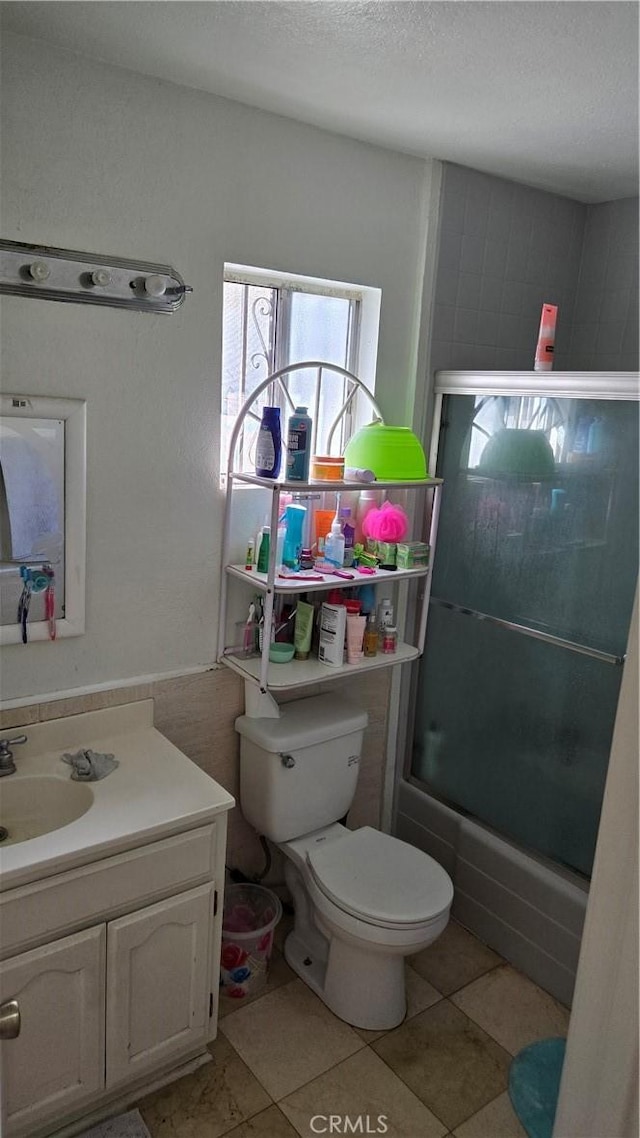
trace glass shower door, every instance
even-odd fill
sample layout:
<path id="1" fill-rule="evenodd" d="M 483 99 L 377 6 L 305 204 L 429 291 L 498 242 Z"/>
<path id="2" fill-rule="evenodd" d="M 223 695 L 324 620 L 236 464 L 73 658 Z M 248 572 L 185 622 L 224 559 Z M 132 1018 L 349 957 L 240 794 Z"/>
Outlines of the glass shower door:
<path id="1" fill-rule="evenodd" d="M 638 566 L 638 404 L 628 399 L 584 399 L 538 395 L 446 394 L 443 404 L 437 474 L 445 479 L 425 650 L 420 672 L 411 775 L 435 794 L 523 845 L 588 875 L 591 869 Z"/>

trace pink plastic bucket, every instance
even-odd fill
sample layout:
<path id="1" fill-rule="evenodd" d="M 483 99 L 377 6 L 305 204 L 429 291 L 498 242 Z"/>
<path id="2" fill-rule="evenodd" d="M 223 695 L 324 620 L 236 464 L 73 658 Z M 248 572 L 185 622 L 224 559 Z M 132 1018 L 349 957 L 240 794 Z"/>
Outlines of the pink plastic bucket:
<path id="1" fill-rule="evenodd" d="M 273 942 L 274 929 L 283 914 L 280 899 L 272 892 L 264 887 L 252 884 L 229 885 L 226 890 L 223 916 L 220 979 L 222 993 L 229 998 L 242 999 L 257 992 L 266 983 Z"/>

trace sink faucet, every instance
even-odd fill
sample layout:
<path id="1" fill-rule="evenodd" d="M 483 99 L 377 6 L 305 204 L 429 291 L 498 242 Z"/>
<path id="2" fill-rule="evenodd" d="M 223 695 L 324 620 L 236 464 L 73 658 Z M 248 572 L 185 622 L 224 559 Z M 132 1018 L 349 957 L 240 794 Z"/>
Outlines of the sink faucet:
<path id="1" fill-rule="evenodd" d="M 13 758 L 13 752 L 9 749 L 12 745 L 23 744 L 27 742 L 27 736 L 23 734 L 17 737 L 10 739 L 0 739 L 0 777 L 12 774 L 16 772 L 16 767 Z"/>

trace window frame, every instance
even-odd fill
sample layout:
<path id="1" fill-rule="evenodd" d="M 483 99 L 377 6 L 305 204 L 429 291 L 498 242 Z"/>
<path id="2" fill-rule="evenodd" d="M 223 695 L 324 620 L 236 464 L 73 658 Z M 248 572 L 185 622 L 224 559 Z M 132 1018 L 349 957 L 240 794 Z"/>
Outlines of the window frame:
<path id="1" fill-rule="evenodd" d="M 372 287 L 285 273 L 225 262 L 223 284 L 238 284 L 275 290 L 275 298 L 273 318 L 275 326 L 273 337 L 274 348 L 272 373 L 299 362 L 289 358 L 288 350 L 292 300 L 294 293 L 340 298 L 349 302 L 346 360 L 340 366 L 358 377 L 374 394 L 382 290 Z M 369 420 L 370 408 L 364 407 L 361 400 L 355 399 L 343 417 L 340 428 L 342 444 L 362 425 Z M 268 397 L 284 411 L 293 409 L 279 390 Z M 224 487 L 228 456 L 220 447 L 220 480 Z"/>

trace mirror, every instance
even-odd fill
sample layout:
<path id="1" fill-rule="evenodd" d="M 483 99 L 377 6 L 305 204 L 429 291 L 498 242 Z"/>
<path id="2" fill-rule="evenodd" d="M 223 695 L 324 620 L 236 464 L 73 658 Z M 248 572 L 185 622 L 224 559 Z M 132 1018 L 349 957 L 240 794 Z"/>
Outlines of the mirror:
<path id="1" fill-rule="evenodd" d="M 27 642 L 51 639 L 55 626 L 55 638 L 79 635 L 84 631 L 86 476 L 86 404 L 82 400 L 5 394 L 0 397 L 0 644 L 24 643 L 18 611 L 24 583 L 23 576 L 30 574 L 35 581 L 25 628 Z M 54 590 L 40 589 L 47 576 Z"/>

